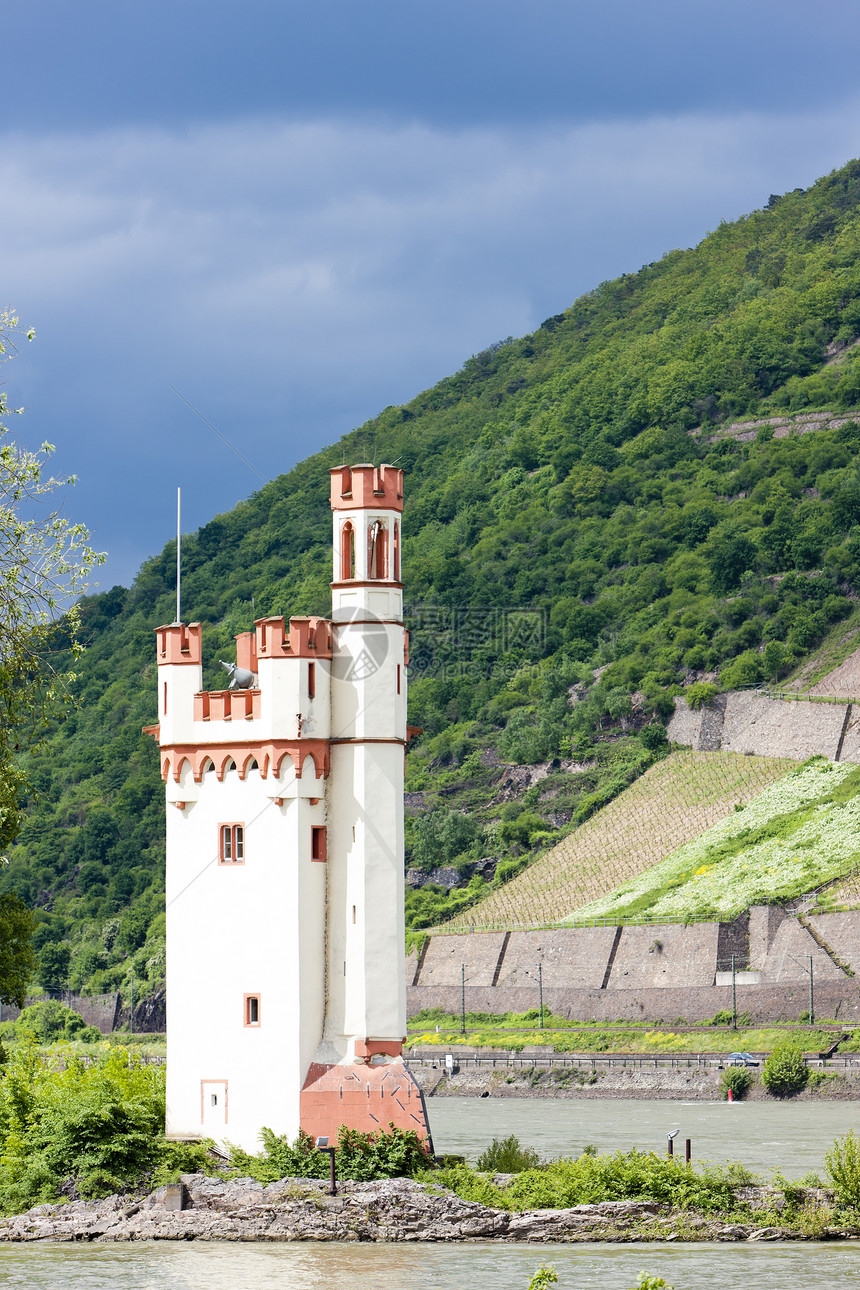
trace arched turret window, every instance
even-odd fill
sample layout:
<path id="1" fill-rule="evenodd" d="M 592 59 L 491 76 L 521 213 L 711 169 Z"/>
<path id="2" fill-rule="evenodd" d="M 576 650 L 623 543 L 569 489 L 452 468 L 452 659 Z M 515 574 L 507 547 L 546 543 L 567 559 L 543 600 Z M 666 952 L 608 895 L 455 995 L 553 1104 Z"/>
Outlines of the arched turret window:
<path id="1" fill-rule="evenodd" d="M 387 528 L 382 520 L 376 519 L 371 523 L 368 533 L 368 577 L 374 579 L 387 579 L 388 539 Z"/>
<path id="2" fill-rule="evenodd" d="M 355 578 L 355 537 L 352 523 L 348 520 L 343 526 L 341 531 L 340 572 L 340 581 L 349 580 Z"/>
<path id="3" fill-rule="evenodd" d="M 395 520 L 393 535 L 393 560 L 392 577 L 394 581 L 400 582 L 400 546 L 399 523 Z"/>

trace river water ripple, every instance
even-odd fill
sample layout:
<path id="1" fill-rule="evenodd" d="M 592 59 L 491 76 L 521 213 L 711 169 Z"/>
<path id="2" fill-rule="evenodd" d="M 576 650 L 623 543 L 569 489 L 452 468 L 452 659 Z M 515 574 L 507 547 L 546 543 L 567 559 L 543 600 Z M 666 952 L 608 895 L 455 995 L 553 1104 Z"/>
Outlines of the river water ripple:
<path id="1" fill-rule="evenodd" d="M 116 1247 L 52 1245 L 0 1249 L 0 1286 L 16 1290 L 46 1287 L 56 1290 L 317 1290 L 350 1290 L 369 1284 L 377 1290 L 525 1290 L 540 1263 L 554 1264 L 559 1277 L 559 1290 L 629 1290 L 643 1269 L 662 1276 L 678 1290 L 769 1290 L 776 1286 L 797 1290 L 860 1286 L 860 1243 L 751 1245 L 593 1244 L 572 1246 L 470 1245 L 353 1245 L 349 1244 L 243 1245 L 198 1242 L 178 1244 L 161 1242 Z"/>
<path id="2" fill-rule="evenodd" d="M 667 1132 L 678 1129 L 674 1150 L 683 1152 L 683 1139 L 691 1137 L 694 1160 L 717 1162 L 735 1160 L 768 1177 L 776 1167 L 792 1178 L 823 1170 L 824 1154 L 836 1137 L 844 1135 L 851 1127 L 860 1132 L 860 1102 L 678 1102 L 658 1100 L 494 1099 L 452 1097 L 427 1100 L 436 1152 L 459 1152 L 474 1157 L 494 1138 L 515 1134 L 524 1145 L 532 1146 L 545 1156 L 577 1154 L 590 1143 L 602 1152 L 634 1148 L 665 1152 Z"/>

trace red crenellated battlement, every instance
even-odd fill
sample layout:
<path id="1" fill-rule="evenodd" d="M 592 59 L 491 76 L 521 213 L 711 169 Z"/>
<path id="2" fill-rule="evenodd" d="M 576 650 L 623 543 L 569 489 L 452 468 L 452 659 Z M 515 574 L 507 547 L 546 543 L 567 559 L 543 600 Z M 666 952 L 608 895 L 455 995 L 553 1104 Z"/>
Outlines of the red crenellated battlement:
<path id="1" fill-rule="evenodd" d="M 271 617 L 256 620 L 256 647 L 255 668 L 257 659 L 286 658 L 331 658 L 333 645 L 331 625 L 330 620 L 313 617 L 293 617 L 286 624 L 283 617 Z"/>
<path id="2" fill-rule="evenodd" d="M 256 632 L 249 631 L 236 635 L 237 667 L 256 674 L 258 661 Z"/>
<path id="3" fill-rule="evenodd" d="M 376 510 L 383 509 L 403 512 L 403 470 L 385 463 L 377 467 L 370 464 L 358 464 L 353 466 L 344 466 L 331 469 L 331 491 L 330 498 L 332 510 Z"/>
<path id="4" fill-rule="evenodd" d="M 159 665 L 172 664 L 187 664 L 200 665 L 202 656 L 202 626 L 199 622 L 187 625 L 176 623 L 157 628 L 157 661 Z"/>
<path id="5" fill-rule="evenodd" d="M 262 710 L 262 697 L 260 689 L 234 690 L 225 690 L 200 692 L 194 695 L 194 721 L 215 721 L 251 720 L 260 718 Z"/>

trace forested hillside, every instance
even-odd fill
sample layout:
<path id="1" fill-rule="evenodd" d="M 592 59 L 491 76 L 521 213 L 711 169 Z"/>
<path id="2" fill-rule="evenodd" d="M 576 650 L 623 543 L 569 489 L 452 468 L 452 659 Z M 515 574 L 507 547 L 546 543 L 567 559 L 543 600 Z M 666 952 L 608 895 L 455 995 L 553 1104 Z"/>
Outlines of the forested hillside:
<path id="1" fill-rule="evenodd" d="M 409 895 L 410 921 L 425 926 L 591 813 L 644 770 L 666 747 L 663 725 L 679 687 L 708 677 L 730 686 L 786 675 L 852 608 L 860 583 L 860 424 L 777 438 L 764 426 L 749 443 L 720 432 L 729 421 L 812 408 L 850 411 L 860 404 L 860 161 L 714 231 L 702 243 L 599 286 L 524 338 L 497 342 L 404 407 L 392 407 L 183 540 L 185 615 L 204 622 L 205 683 L 220 687 L 231 637 L 263 614 L 328 612 L 330 565 L 327 468 L 344 460 L 399 461 L 406 473 L 404 573 L 412 646 L 410 720 L 425 731 L 408 756 L 409 857 L 416 872 L 450 864 L 472 885 L 448 896 L 432 886 Z M 132 586 L 89 598 L 83 616 L 88 648 L 78 672 L 77 709 L 27 763 L 33 790 L 28 825 L 0 879 L 39 907 L 42 978 L 97 990 L 126 986 L 133 970 L 140 990 L 157 985 L 163 972 L 163 814 L 156 748 L 140 731 L 155 715 L 154 626 L 173 617 L 174 544 L 145 564 Z M 509 768 L 540 763 L 543 777 Z"/>

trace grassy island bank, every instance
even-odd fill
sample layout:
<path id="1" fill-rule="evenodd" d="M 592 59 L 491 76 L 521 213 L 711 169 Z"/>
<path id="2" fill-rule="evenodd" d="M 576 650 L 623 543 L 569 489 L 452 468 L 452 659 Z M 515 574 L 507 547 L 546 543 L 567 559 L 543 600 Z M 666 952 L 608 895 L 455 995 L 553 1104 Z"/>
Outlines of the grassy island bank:
<path id="1" fill-rule="evenodd" d="M 860 1144 L 851 1133 L 824 1151 L 824 1173 L 790 1181 L 777 1172 L 764 1179 L 738 1164 L 694 1165 L 650 1151 L 626 1150 L 601 1154 L 591 1146 L 568 1158 L 546 1160 L 511 1137 L 495 1141 L 471 1162 L 461 1157 L 428 1158 L 413 1135 L 394 1130 L 368 1135 L 341 1131 L 336 1152 L 337 1197 L 328 1193 L 328 1158 L 305 1136 L 293 1144 L 264 1130 L 261 1152 L 254 1155 L 210 1143 L 171 1143 L 164 1140 L 164 1068 L 144 1061 L 128 1047 L 92 1046 L 89 1054 L 61 1045 L 48 1050 L 22 1040 L 11 1051 L 0 1078 L 0 1205 L 9 1217 L 0 1220 L 0 1241 L 203 1238 L 253 1240 L 448 1240 L 557 1241 L 750 1240 L 860 1238 Z"/>

